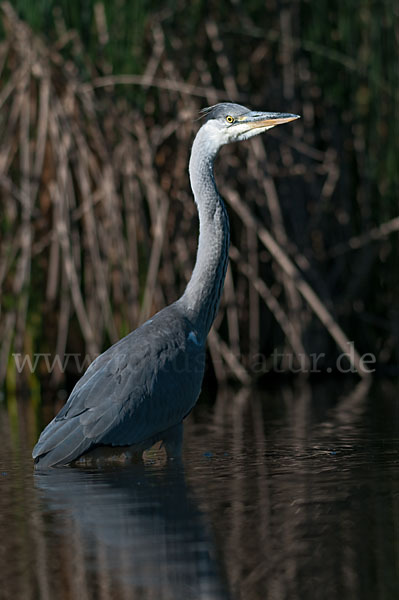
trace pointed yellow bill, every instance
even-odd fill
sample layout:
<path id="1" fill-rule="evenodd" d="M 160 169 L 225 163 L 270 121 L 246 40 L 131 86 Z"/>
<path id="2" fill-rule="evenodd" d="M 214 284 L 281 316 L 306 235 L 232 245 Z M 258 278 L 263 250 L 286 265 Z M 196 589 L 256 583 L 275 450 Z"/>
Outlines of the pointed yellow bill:
<path id="1" fill-rule="evenodd" d="M 273 117 L 269 117 L 262 119 L 256 120 L 252 122 L 247 122 L 251 129 L 255 128 L 264 127 L 273 127 L 280 124 L 287 123 L 297 119 L 301 117 L 299 115 L 289 114 L 283 114 Z"/>

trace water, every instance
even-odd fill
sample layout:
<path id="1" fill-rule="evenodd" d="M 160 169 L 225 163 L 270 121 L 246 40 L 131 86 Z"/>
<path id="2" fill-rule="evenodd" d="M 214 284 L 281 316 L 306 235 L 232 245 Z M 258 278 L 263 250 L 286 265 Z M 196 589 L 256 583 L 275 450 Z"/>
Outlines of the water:
<path id="1" fill-rule="evenodd" d="M 184 467 L 168 466 L 154 453 L 145 464 L 105 470 L 62 469 L 34 475 L 29 454 L 34 441 L 34 422 L 27 406 L 20 405 L 18 427 L 14 409 L 0 412 L 0 599 L 124 599 L 188 600 L 203 599 L 278 600 L 393 599 L 399 597 L 399 428 L 398 387 L 380 380 L 369 391 L 363 383 L 355 387 L 351 381 L 311 387 L 304 383 L 265 392 L 224 390 L 211 409 L 201 402 L 186 424 Z"/>

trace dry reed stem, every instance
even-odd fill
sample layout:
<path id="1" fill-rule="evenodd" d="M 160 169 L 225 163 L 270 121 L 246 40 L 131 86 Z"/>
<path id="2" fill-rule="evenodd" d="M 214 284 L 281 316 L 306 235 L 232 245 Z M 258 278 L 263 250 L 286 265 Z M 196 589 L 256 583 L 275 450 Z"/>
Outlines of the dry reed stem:
<path id="1" fill-rule="evenodd" d="M 209 334 L 207 339 L 207 343 L 211 359 L 214 372 L 219 385 L 222 387 L 226 385 L 228 380 L 228 370 L 221 356 L 221 350 L 216 337 L 215 333 L 216 329 L 214 324 Z"/>
<path id="2" fill-rule="evenodd" d="M 336 245 L 327 251 L 327 257 L 336 257 L 351 250 L 356 250 L 372 242 L 382 240 L 384 239 L 393 233 L 399 231 L 399 217 L 396 217 L 373 228 L 363 234 L 357 236 L 353 236 L 347 241 Z"/>
<path id="3" fill-rule="evenodd" d="M 259 170 L 262 163 L 266 171 L 263 175 L 262 180 L 265 196 L 271 219 L 271 223 L 272 231 L 276 240 L 280 247 L 288 248 L 289 244 L 275 184 L 271 176 L 267 174 L 267 165 L 267 158 L 263 143 L 260 139 L 252 139 L 252 148 L 257 160 Z M 281 280 L 286 292 L 288 307 L 289 317 L 293 327 L 297 329 L 297 337 L 302 337 L 303 333 L 302 320 L 302 304 L 298 292 L 292 279 L 283 271 L 276 270 L 276 278 Z"/>
<path id="4" fill-rule="evenodd" d="M 63 363 L 67 345 L 69 320 L 71 315 L 71 301 L 68 288 L 68 282 L 65 269 L 62 272 L 60 290 L 60 309 L 59 314 L 60 314 L 57 326 L 57 333 L 55 349 L 55 355 L 58 357 L 61 364 Z M 51 383 L 56 386 L 62 383 L 63 373 L 58 367 L 58 363 L 55 363 L 56 367 L 51 376 Z"/>
<path id="5" fill-rule="evenodd" d="M 157 283 L 157 278 L 162 254 L 162 250 L 166 229 L 166 224 L 169 208 L 169 202 L 165 199 L 162 200 L 154 227 L 153 241 L 147 275 L 141 312 L 140 311 L 139 322 L 144 322 L 150 315 L 152 311 L 152 301 Z"/>
<path id="6" fill-rule="evenodd" d="M 9 50 L 10 46 L 9 42 L 7 40 L 3 40 L 0 44 L 0 79 L 3 73 L 3 70 Z"/>
<path id="7" fill-rule="evenodd" d="M 251 377 L 240 361 L 240 357 L 235 356 L 229 347 L 220 337 L 215 327 L 213 327 L 210 332 L 208 338 L 219 356 L 225 361 L 231 371 L 234 372 L 238 380 L 244 385 L 249 385 L 251 382 Z"/>
<path id="8" fill-rule="evenodd" d="M 227 93 L 227 97 L 231 99 L 237 98 L 240 96 L 227 55 L 224 50 L 224 46 L 220 36 L 217 24 L 214 19 L 208 19 L 205 24 L 205 28 L 211 43 L 212 48 L 216 56 L 216 61 L 221 73 L 223 77 L 223 82 Z"/>
<path id="9" fill-rule="evenodd" d="M 232 278 L 231 266 L 229 265 L 227 270 L 224 288 L 224 306 L 226 311 L 229 336 L 229 345 L 233 354 L 236 356 L 240 356 L 240 344 L 239 321 L 236 298 L 235 294 L 233 276 Z"/>
<path id="10" fill-rule="evenodd" d="M 3 318 L 3 326 L 1 330 L 0 360 L 0 382 L 4 382 L 6 375 L 8 362 L 10 354 L 12 341 L 13 336 L 15 327 L 16 315 L 15 311 L 8 311 Z"/>
<path id="11" fill-rule="evenodd" d="M 153 81 L 153 80 L 160 65 L 162 55 L 165 50 L 164 35 L 159 23 L 155 23 L 151 30 L 153 41 L 152 54 L 148 60 L 142 77 L 146 80 Z M 142 88 L 147 89 L 151 85 L 146 85 Z"/>
<path id="12" fill-rule="evenodd" d="M 257 293 L 267 306 L 273 315 L 287 337 L 287 339 L 291 346 L 293 351 L 299 359 L 306 356 L 306 351 L 303 345 L 296 329 L 292 324 L 289 318 L 277 300 L 264 281 L 255 274 L 250 264 L 245 263 L 237 248 L 231 245 L 230 250 L 230 258 L 237 264 L 238 270 L 246 276 Z"/>
<path id="13" fill-rule="evenodd" d="M 254 354 L 258 354 L 260 349 L 260 301 L 259 294 L 255 287 L 250 285 L 249 288 L 249 343 L 251 350 Z M 248 262 L 254 277 L 258 277 L 259 268 L 258 245 L 258 241 L 256 236 L 252 230 L 245 228 L 247 246 Z"/>
<path id="14" fill-rule="evenodd" d="M 76 314 L 80 324 L 81 330 L 84 336 L 88 352 L 93 356 L 98 353 L 98 348 L 86 310 L 80 289 L 79 280 L 71 253 L 67 228 L 59 212 L 56 222 L 56 229 L 63 255 L 65 273 L 68 280 Z M 61 199 L 58 195 L 58 190 L 53 187 L 53 203 L 56 207 L 61 205 Z"/>
<path id="15" fill-rule="evenodd" d="M 44 76 L 40 81 L 39 98 L 39 112 L 37 126 L 37 135 L 33 168 L 33 179 L 31 192 L 32 196 L 32 200 L 34 203 L 40 184 L 40 178 L 43 168 L 48 126 L 49 107 L 50 95 L 50 82 L 48 76 Z"/>
<path id="16" fill-rule="evenodd" d="M 130 318 L 130 323 L 137 323 L 139 318 L 139 264 L 138 241 L 139 218 L 137 205 L 141 200 L 141 196 L 137 180 L 133 174 L 133 165 L 131 160 L 127 160 L 126 170 L 123 174 L 123 185 L 122 190 L 124 201 L 127 238 L 127 245 L 126 249 L 127 255 L 127 275 L 129 275 L 129 283 L 127 287 L 127 300 Z"/>
<path id="17" fill-rule="evenodd" d="M 346 354 L 350 343 L 343 331 L 314 291 L 303 278 L 300 272 L 282 248 L 277 243 L 270 234 L 257 220 L 251 213 L 247 206 L 242 202 L 236 193 L 230 192 L 227 198 L 228 202 L 248 227 L 253 229 L 257 234 L 260 240 L 280 266 L 292 280 L 300 293 L 336 342 L 339 348 Z M 369 374 L 363 368 L 363 364 L 357 351 L 354 349 L 353 355 L 348 355 L 351 364 L 362 377 L 366 377 Z"/>
<path id="18" fill-rule="evenodd" d="M 166 90 L 173 91 L 190 96 L 206 97 L 209 93 L 209 89 L 205 87 L 190 85 L 191 84 L 177 82 L 167 79 L 139 76 L 141 75 L 115 75 L 95 78 L 89 83 L 83 83 L 80 87 L 80 92 L 84 94 L 91 91 L 96 88 L 118 85 L 138 85 L 142 87 L 154 87 Z M 222 100 L 226 98 L 226 91 L 214 88 L 213 93 L 218 100 Z M 245 101 L 248 97 L 242 93 L 230 99 L 237 101 Z"/>
<path id="19" fill-rule="evenodd" d="M 14 281 L 14 293 L 18 299 L 16 310 L 16 323 L 14 344 L 17 352 L 22 352 L 23 347 L 27 312 L 29 290 L 28 290 L 31 274 L 31 256 L 32 234 L 31 218 L 32 210 L 30 179 L 31 162 L 29 148 L 29 133 L 31 116 L 29 92 L 30 83 L 30 79 L 27 75 L 26 79 L 20 82 L 21 87 L 20 92 L 23 97 L 21 112 L 19 135 L 20 151 L 21 190 L 24 198 L 21 217 L 22 226 L 21 239 L 21 252 Z"/>

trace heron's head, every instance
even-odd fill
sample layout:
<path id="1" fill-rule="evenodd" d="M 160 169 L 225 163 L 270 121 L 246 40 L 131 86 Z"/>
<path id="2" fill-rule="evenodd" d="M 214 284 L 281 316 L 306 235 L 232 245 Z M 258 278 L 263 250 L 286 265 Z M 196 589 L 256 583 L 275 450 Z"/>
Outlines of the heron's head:
<path id="1" fill-rule="evenodd" d="M 241 105 L 230 103 L 220 103 L 205 109 L 202 111 L 205 121 L 204 127 L 209 135 L 218 146 L 232 142 L 245 140 L 261 133 L 278 125 L 300 118 L 298 115 L 283 113 L 252 111 Z"/>

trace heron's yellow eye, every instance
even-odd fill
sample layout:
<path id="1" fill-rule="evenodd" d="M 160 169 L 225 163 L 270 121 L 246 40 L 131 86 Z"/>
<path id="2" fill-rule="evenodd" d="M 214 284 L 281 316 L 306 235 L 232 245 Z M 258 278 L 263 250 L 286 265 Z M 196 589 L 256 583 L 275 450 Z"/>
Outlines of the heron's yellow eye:
<path id="1" fill-rule="evenodd" d="M 228 123 L 232 123 L 236 120 L 231 116 L 229 115 L 225 117 L 227 118 L 226 119 Z"/>

